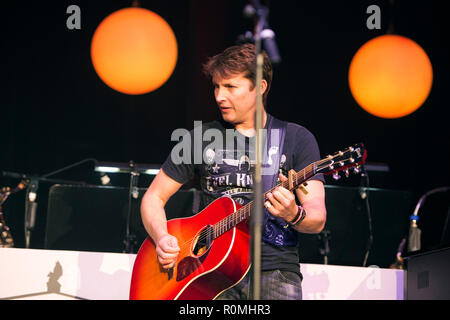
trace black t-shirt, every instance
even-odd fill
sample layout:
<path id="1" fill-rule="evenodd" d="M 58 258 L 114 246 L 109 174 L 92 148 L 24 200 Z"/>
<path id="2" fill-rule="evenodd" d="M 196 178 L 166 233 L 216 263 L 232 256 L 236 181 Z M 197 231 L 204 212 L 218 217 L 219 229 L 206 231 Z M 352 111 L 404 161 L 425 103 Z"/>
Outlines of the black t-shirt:
<path id="1" fill-rule="evenodd" d="M 243 135 L 236 130 L 229 124 L 223 121 L 214 121 L 205 124 L 198 122 L 190 132 L 180 130 L 173 138 L 178 140 L 182 134 L 182 139 L 177 143 L 162 166 L 163 171 L 170 177 L 176 181 L 183 184 L 197 176 L 200 180 L 202 195 L 200 203 L 200 210 L 219 197 L 228 196 L 240 204 L 243 205 L 252 200 L 253 175 L 255 162 L 254 149 L 255 137 L 250 138 Z M 290 169 L 297 171 L 320 159 L 319 149 L 315 138 L 305 127 L 292 123 L 288 123 L 280 163 L 280 171 L 286 176 Z M 297 246 L 276 246 L 263 242 L 262 253 L 262 270 L 270 270 L 279 269 L 299 273 L 299 259 Z M 311 178 L 324 182 L 323 175 L 319 174 Z M 270 123 L 271 117 L 268 113 L 266 123 Z"/>

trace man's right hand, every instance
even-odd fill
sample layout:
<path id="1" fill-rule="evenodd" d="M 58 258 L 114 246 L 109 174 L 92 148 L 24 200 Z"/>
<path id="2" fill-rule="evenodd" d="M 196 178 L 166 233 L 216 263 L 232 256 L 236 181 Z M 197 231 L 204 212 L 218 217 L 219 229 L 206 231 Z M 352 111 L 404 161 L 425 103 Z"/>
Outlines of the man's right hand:
<path id="1" fill-rule="evenodd" d="M 164 269 L 170 269 L 174 267 L 177 260 L 178 254 L 180 250 L 178 243 L 177 238 L 169 234 L 168 234 L 161 237 L 158 241 L 156 245 L 156 252 L 158 256 L 158 260 Z"/>

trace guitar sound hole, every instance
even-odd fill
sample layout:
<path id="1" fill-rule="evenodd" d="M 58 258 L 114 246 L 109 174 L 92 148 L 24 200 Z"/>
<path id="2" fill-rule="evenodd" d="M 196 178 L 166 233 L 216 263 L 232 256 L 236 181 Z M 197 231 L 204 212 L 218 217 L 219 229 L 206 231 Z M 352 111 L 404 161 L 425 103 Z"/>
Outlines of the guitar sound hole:
<path id="1" fill-rule="evenodd" d="M 208 225 L 208 226 L 201 231 L 197 236 L 196 240 L 195 241 L 195 245 L 193 249 L 193 254 L 196 256 L 200 256 L 207 251 L 210 247 L 213 239 L 212 235 L 213 231 L 212 227 Z"/>

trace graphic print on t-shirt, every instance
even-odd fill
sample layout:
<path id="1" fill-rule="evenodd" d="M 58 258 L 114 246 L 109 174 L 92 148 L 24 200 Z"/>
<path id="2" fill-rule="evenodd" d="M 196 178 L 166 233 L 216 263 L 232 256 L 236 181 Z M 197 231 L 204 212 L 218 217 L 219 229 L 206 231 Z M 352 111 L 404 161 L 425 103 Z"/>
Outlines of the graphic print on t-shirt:
<path id="1" fill-rule="evenodd" d="M 204 189 L 209 194 L 215 198 L 223 196 L 230 196 L 237 202 L 242 205 L 251 200 L 255 162 L 254 158 L 250 155 L 254 152 L 243 149 L 218 149 L 220 150 L 205 149 L 206 161 L 204 180 Z"/>

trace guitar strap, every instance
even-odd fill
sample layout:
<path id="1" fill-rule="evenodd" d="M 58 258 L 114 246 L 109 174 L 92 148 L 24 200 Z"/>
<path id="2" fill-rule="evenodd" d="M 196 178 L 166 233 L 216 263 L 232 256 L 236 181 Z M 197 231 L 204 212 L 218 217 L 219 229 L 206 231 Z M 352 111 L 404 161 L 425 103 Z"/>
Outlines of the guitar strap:
<path id="1" fill-rule="evenodd" d="M 278 178 L 281 156 L 282 154 L 287 125 L 287 122 L 277 119 L 270 115 L 268 126 L 267 124 L 267 136 L 266 138 L 267 142 L 263 160 L 262 181 L 263 193 L 275 186 L 277 182 Z"/>
<path id="2" fill-rule="evenodd" d="M 266 145 L 263 162 L 262 171 L 262 188 L 264 192 L 276 186 L 278 178 L 281 158 L 283 151 L 284 142 L 287 128 L 287 122 L 277 119 L 271 116 L 268 119 Z M 262 236 L 263 241 L 276 245 L 289 246 L 293 246 L 297 244 L 297 233 L 291 228 L 286 228 L 286 223 L 283 219 L 275 217 L 264 207 L 264 220 Z"/>

